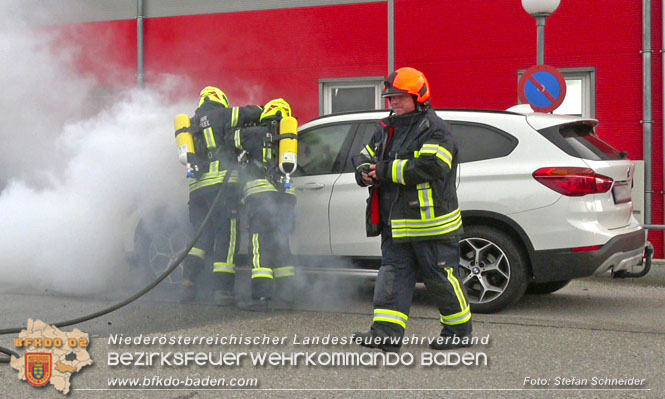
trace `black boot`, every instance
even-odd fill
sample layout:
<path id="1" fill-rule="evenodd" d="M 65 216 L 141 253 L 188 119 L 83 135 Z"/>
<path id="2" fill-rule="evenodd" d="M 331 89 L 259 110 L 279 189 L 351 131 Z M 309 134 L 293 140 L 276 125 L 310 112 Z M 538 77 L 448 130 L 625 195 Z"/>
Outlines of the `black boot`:
<path id="1" fill-rule="evenodd" d="M 183 266 L 183 275 L 182 288 L 179 300 L 182 303 L 190 303 L 196 300 L 198 291 L 196 284 L 197 278 L 203 268 L 204 264 L 202 259 L 196 256 L 188 255 Z"/>
<path id="2" fill-rule="evenodd" d="M 259 312 L 266 312 L 270 310 L 270 299 L 265 297 L 262 297 L 258 299 L 253 299 L 246 307 L 245 309 L 250 311 Z"/>
<path id="3" fill-rule="evenodd" d="M 224 290 L 216 290 L 214 293 L 214 300 L 216 305 L 221 306 L 232 306 L 235 304 L 235 300 L 234 296 L 232 292 L 230 293 Z"/>
<path id="4" fill-rule="evenodd" d="M 184 280 L 182 283 L 182 287 L 181 294 L 179 299 L 180 303 L 190 303 L 195 301 L 197 296 L 197 289 L 194 283 L 190 280 Z"/>

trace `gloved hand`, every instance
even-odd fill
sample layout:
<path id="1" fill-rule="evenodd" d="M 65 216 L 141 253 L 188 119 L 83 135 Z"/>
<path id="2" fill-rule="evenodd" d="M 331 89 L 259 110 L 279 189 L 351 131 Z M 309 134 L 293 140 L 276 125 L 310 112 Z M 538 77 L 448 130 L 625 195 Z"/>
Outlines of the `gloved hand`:
<path id="1" fill-rule="evenodd" d="M 362 174 L 363 173 L 367 175 L 372 182 L 372 185 L 378 185 L 380 182 L 373 171 L 374 169 L 371 167 L 375 164 L 365 164 L 358 167 Z M 371 172 L 372 174 L 370 175 Z"/>
<path id="2" fill-rule="evenodd" d="M 203 171 L 202 163 L 197 155 L 193 154 L 188 154 L 188 167 L 190 167 L 194 178 L 198 179 L 201 177 L 204 172 Z"/>
<path id="3" fill-rule="evenodd" d="M 245 125 L 248 126 L 257 125 L 259 122 L 260 117 L 263 111 L 263 107 L 256 105 L 249 105 L 245 107 L 245 108 L 247 112 L 247 116 Z"/>

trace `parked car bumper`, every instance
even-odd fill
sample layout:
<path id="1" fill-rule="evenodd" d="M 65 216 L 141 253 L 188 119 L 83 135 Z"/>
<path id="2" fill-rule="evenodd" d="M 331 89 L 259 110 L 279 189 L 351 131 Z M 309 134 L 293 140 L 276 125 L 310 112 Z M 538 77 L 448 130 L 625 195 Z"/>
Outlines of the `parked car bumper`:
<path id="1" fill-rule="evenodd" d="M 630 269 L 641 262 L 647 242 L 645 230 L 640 228 L 639 230 L 615 236 L 598 250 L 586 252 L 572 252 L 572 249 L 534 251 L 532 255 L 532 269 L 534 277 L 534 282 L 541 282 L 560 281 L 600 274 L 610 271 L 615 272 Z"/>

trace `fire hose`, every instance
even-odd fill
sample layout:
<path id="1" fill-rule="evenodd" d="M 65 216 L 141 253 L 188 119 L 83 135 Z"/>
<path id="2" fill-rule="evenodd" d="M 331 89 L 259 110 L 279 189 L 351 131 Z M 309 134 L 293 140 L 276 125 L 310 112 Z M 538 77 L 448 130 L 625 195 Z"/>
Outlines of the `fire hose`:
<path id="1" fill-rule="evenodd" d="M 104 315 L 112 312 L 129 304 L 144 295 L 155 287 L 177 268 L 184 259 L 195 244 L 209 221 L 214 210 L 220 199 L 228 178 L 232 171 L 230 168 L 226 174 L 208 211 L 201 224 L 191 240 L 182 252 L 180 252 L 176 258 L 172 260 L 165 271 L 155 280 L 143 289 L 132 296 L 114 305 L 91 314 L 70 320 L 60 322 L 52 323 L 55 327 L 64 327 L 84 322 Z M 0 352 L 9 356 L 4 357 L 0 357 L 0 363 L 9 363 L 11 356 L 19 357 L 19 355 L 9 349 L 0 346 Z M 0 329 L 0 335 L 12 334 L 19 333 L 23 328 L 12 328 Z"/>

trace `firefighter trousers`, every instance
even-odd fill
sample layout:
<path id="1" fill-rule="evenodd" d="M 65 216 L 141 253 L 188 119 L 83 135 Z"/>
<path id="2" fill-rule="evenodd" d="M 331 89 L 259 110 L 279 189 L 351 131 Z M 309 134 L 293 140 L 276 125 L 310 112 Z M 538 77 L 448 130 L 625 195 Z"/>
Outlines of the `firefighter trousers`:
<path id="1" fill-rule="evenodd" d="M 232 293 L 235 280 L 235 258 L 237 251 L 237 221 L 238 183 L 226 183 L 230 185 L 223 188 L 224 192 L 213 210 L 209 221 L 194 246 L 188 254 L 184 267 L 184 279 L 192 282 L 211 261 L 215 283 L 215 289 L 228 293 Z M 190 222 L 194 232 L 199 229 L 217 194 L 217 187 L 213 187 L 216 189 L 190 196 L 189 209 Z"/>
<path id="2" fill-rule="evenodd" d="M 428 291 L 434 300 L 439 310 L 442 327 L 441 336 L 466 336 L 471 334 L 472 329 L 470 308 L 464 291 L 458 277 L 459 245 L 457 241 L 431 240 L 396 244 L 390 235 L 383 235 L 381 248 L 382 252 L 382 262 L 377 279 L 374 295 L 374 314 L 372 332 L 373 336 L 402 338 L 408 323 L 408 316 L 418 274 L 421 275 Z"/>
<path id="3" fill-rule="evenodd" d="M 295 278 L 296 273 L 295 260 L 290 250 L 289 239 L 295 225 L 295 196 L 280 192 L 264 192 L 248 196 L 245 200 L 248 215 L 250 247 L 249 254 L 252 261 L 251 283 L 252 299 L 258 299 L 262 298 L 271 299 L 276 296 L 287 302 L 293 302 L 295 291 Z"/>

